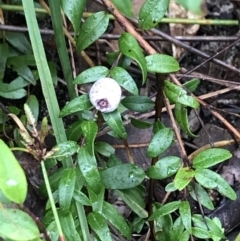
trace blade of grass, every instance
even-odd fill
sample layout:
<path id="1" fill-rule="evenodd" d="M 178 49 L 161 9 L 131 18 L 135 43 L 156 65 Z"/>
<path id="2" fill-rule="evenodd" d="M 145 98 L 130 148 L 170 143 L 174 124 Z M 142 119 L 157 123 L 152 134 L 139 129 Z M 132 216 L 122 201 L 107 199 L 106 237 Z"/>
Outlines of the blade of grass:
<path id="1" fill-rule="evenodd" d="M 34 54 L 35 59 L 41 82 L 43 94 L 46 102 L 50 117 L 55 136 L 58 144 L 67 140 L 63 123 L 62 119 L 58 117 L 60 111 L 54 88 L 52 79 L 50 71 L 47 62 L 42 40 L 37 22 L 34 8 L 33 1 L 23 0 L 23 6 L 26 20 L 30 38 Z M 72 166 L 73 164 L 72 159 L 69 157 L 63 161 L 63 166 Z"/>

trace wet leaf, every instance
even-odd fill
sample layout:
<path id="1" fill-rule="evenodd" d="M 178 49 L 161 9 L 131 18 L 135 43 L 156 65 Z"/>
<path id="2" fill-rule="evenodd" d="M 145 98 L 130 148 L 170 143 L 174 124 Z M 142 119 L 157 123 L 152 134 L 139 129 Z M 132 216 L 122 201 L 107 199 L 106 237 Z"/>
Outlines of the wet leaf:
<path id="1" fill-rule="evenodd" d="M 186 230 L 190 233 L 191 233 L 191 209 L 188 201 L 182 201 L 179 206 L 179 210 L 180 216 L 182 220 L 182 222 Z"/>
<path id="2" fill-rule="evenodd" d="M 193 166 L 195 169 L 202 168 L 207 168 L 213 166 L 226 160 L 232 157 L 232 155 L 228 150 L 219 148 L 210 148 L 212 149 L 205 150 L 198 154 L 193 160 Z"/>
<path id="3" fill-rule="evenodd" d="M 121 101 L 122 105 L 123 105 L 130 110 L 142 113 L 144 113 L 154 108 L 154 103 L 149 97 L 145 96 L 130 96 L 126 97 Z"/>
<path id="4" fill-rule="evenodd" d="M 220 193 L 225 196 L 232 200 L 236 200 L 237 197 L 235 192 L 230 186 L 220 175 L 215 172 L 208 169 L 198 169 L 194 172 L 196 173 L 195 177 L 198 182 L 198 183 L 207 188 L 212 189 L 214 188 L 218 190 L 219 192 Z"/>
<path id="5" fill-rule="evenodd" d="M 174 111 L 177 122 L 181 129 L 191 137 L 195 137 L 197 136 L 193 134 L 189 128 L 188 116 L 187 109 L 187 108 L 182 105 L 183 104 L 177 103 L 176 102 Z"/>
<path id="6" fill-rule="evenodd" d="M 96 142 L 95 143 L 95 151 L 99 153 L 104 156 L 109 157 L 113 154 L 115 153 L 115 149 L 109 144 L 106 142 L 98 141 Z"/>
<path id="7" fill-rule="evenodd" d="M 188 231 L 186 229 L 182 234 L 179 239 L 179 241 L 189 241 L 190 235 Z"/>
<path id="8" fill-rule="evenodd" d="M 133 118 L 131 118 L 131 124 L 135 127 L 141 129 L 146 129 L 151 127 L 152 125 L 152 123 L 151 123 L 137 119 Z"/>
<path id="9" fill-rule="evenodd" d="M 149 177 L 153 179 L 157 179 L 161 180 L 171 176 L 175 174 L 178 170 L 180 167 L 182 162 L 180 158 L 175 156 L 168 156 L 166 157 L 161 159 L 157 161 L 155 165 L 152 166 L 147 169 L 146 173 Z"/>
<path id="10" fill-rule="evenodd" d="M 88 222 L 92 230 L 97 234 L 100 239 L 101 240 L 108 241 L 112 241 L 112 240 L 109 229 L 107 223 L 106 219 L 99 213 L 95 211 L 89 213 L 87 217 Z"/>
<path id="11" fill-rule="evenodd" d="M 204 189 L 204 188 L 197 183 L 195 183 L 193 187 L 193 185 L 189 185 L 188 188 L 189 192 L 191 196 L 195 201 L 199 201 L 202 205 L 210 210 L 214 210 L 214 206 L 208 194 Z"/>
<path id="12" fill-rule="evenodd" d="M 164 205 L 155 211 L 153 213 L 149 218 L 149 221 L 153 220 L 157 218 L 171 213 L 177 210 L 178 209 L 181 202 L 182 201 L 175 201 L 168 203 Z"/>
<path id="13" fill-rule="evenodd" d="M 171 56 L 162 54 L 154 54 L 145 57 L 148 71 L 154 73 L 169 73 L 178 71 L 180 68 L 178 61 Z"/>
<path id="14" fill-rule="evenodd" d="M 123 124 L 121 116 L 117 109 L 115 111 L 108 113 L 102 113 L 102 115 L 107 124 L 109 125 L 116 135 L 120 138 L 125 139 L 127 138 L 127 134 Z"/>
<path id="15" fill-rule="evenodd" d="M 173 139 L 173 131 L 169 128 L 165 128 L 156 132 L 151 140 L 147 150 L 147 156 L 150 157 L 156 157 L 162 153 L 169 148 L 172 143 Z"/>
<path id="16" fill-rule="evenodd" d="M 114 166 L 111 167 L 106 169 L 101 172 L 101 177 L 104 184 L 106 188 L 111 189 L 128 189 L 134 187 L 138 185 L 143 181 L 145 177 L 145 173 L 143 169 L 135 165 L 131 164 L 123 164 Z"/>
<path id="17" fill-rule="evenodd" d="M 102 214 L 104 218 L 110 222 L 113 226 L 119 230 L 121 234 L 129 240 L 130 240 L 131 236 L 131 231 L 124 218 L 123 217 L 115 207 L 109 203 L 104 201 L 103 203 Z"/>
<path id="18" fill-rule="evenodd" d="M 193 170 L 188 167 L 183 167 L 185 168 L 180 169 L 177 173 L 174 180 L 174 187 L 181 191 L 182 190 L 189 184 L 195 175 L 195 174 L 194 170 Z"/>
<path id="19" fill-rule="evenodd" d="M 16 209 L 8 208 L 9 209 L 0 208 L 0 236 L 8 239 L 21 241 L 32 240 L 38 237 L 39 237 L 40 233 L 36 224 L 34 220 L 26 213 L 20 210 Z"/>
<path id="20" fill-rule="evenodd" d="M 178 217 L 175 221 L 173 225 L 173 226 L 171 234 L 171 240 L 179 240 L 179 238 L 183 233 L 184 229 L 184 225 L 183 225 L 181 217 Z"/>
<path id="21" fill-rule="evenodd" d="M 73 123 L 67 128 L 66 132 L 67 138 L 67 139 L 72 141 L 76 141 L 77 142 L 80 137 L 81 137 L 82 133 L 81 125 L 82 121 L 77 121 Z"/>
<path id="22" fill-rule="evenodd" d="M 152 28 L 158 23 L 159 23 L 164 16 L 168 8 L 169 2 L 169 0 L 146 0 L 142 6 L 139 13 L 139 27 L 145 30 L 148 30 Z"/>
<path id="23" fill-rule="evenodd" d="M 108 26 L 109 20 L 108 14 L 106 12 L 102 11 L 92 14 L 90 17 L 89 16 L 86 20 L 82 25 L 80 29 L 80 33 L 77 38 L 76 42 L 78 51 L 82 51 L 98 39 L 106 30 Z"/>
<path id="24" fill-rule="evenodd" d="M 22 168 L 9 148 L 4 142 L 0 139 L 0 172 L 0 188 L 5 196 L 10 200 L 16 203 L 21 204 L 25 201 L 27 193 L 27 183 L 25 174 Z"/>
<path id="25" fill-rule="evenodd" d="M 82 95 L 75 98 L 66 104 L 62 110 L 60 112 L 59 117 L 61 118 L 68 115 L 75 113 L 79 111 L 86 110 L 93 106 L 92 105 L 89 99 L 89 95 L 87 94 L 83 95 Z"/>
<path id="26" fill-rule="evenodd" d="M 98 127 L 96 123 L 94 121 L 90 120 L 88 121 L 83 121 L 81 124 L 81 128 L 83 135 L 85 139 L 86 147 L 90 155 L 93 156 L 94 154 L 94 142 L 98 131 Z"/>
<path id="27" fill-rule="evenodd" d="M 147 70 L 146 61 L 144 57 L 143 52 L 137 41 L 131 34 L 127 33 L 123 33 L 119 39 L 118 41 L 121 52 L 128 57 L 129 57 L 136 61 L 140 67 L 142 71 L 142 83 L 144 84 L 146 80 L 147 72 Z"/>
<path id="28" fill-rule="evenodd" d="M 122 12 L 125 16 L 129 17 L 133 17 L 133 13 L 132 0 L 126 0 L 122 1 L 116 0 L 111 1 L 113 2 L 120 12 Z"/>
<path id="29" fill-rule="evenodd" d="M 138 90 L 137 86 L 135 82 L 131 76 L 126 70 L 122 68 L 117 66 L 118 67 L 113 68 L 110 72 L 110 77 L 116 80 L 120 86 L 121 86 L 129 92 L 133 94 L 134 95 L 138 95 Z"/>
<path id="30" fill-rule="evenodd" d="M 59 204 L 62 209 L 63 207 L 63 210 L 68 210 L 70 207 L 72 199 L 75 186 L 76 176 L 75 169 L 71 168 L 68 168 L 63 171 L 63 174 L 60 179 L 58 191 L 59 200 Z"/>
<path id="31" fill-rule="evenodd" d="M 91 68 L 90 68 L 80 73 L 74 80 L 74 84 L 84 84 L 94 82 L 103 77 L 106 77 L 108 75 L 109 71 L 109 69 L 103 66 L 96 66 Z"/>
<path id="32" fill-rule="evenodd" d="M 86 6 L 87 0 L 76 0 L 78 1 L 72 0 L 61 0 L 61 5 L 62 9 L 72 24 L 75 32 L 75 35 L 78 35 L 81 21 L 82 15 L 84 10 Z"/>
<path id="33" fill-rule="evenodd" d="M 83 205 L 87 206 L 91 206 L 91 203 L 88 197 L 82 192 L 78 190 L 75 190 L 73 196 L 74 200 L 82 204 Z"/>

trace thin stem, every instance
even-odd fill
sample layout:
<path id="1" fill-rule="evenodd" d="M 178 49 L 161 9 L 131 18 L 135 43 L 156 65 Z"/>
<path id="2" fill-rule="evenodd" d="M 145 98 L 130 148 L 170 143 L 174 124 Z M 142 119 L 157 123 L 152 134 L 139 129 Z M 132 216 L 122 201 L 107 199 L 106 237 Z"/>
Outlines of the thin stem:
<path id="1" fill-rule="evenodd" d="M 41 166 L 44 179 L 44 180 L 46 187 L 49 199 L 53 213 L 57 228 L 59 233 L 60 239 L 61 241 L 65 240 L 64 237 L 64 236 L 60 222 L 59 218 L 55 204 L 51 189 L 49 181 L 47 172 L 45 166 L 44 161 L 41 161 Z"/>

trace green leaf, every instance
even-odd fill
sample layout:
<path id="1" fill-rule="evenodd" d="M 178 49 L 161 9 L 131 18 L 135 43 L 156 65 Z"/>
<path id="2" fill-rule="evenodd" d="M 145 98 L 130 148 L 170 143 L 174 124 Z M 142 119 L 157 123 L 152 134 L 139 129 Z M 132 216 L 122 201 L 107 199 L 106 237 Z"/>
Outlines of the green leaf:
<path id="1" fill-rule="evenodd" d="M 228 150 L 219 148 L 210 148 L 212 149 L 205 150 L 199 153 L 193 160 L 193 166 L 195 169 L 199 169 L 206 168 L 213 166 L 226 160 L 232 157 L 232 155 Z"/>
<path id="2" fill-rule="evenodd" d="M 9 47 L 7 43 L 0 43 L 0 51 L 1 55 L 0 62 L 0 82 L 3 79 L 6 66 L 7 59 L 9 55 Z"/>
<path id="3" fill-rule="evenodd" d="M 34 220 L 26 213 L 20 210 L 16 209 L 8 208 L 9 209 L 1 208 L 0 209 L 0 236 L 8 239 L 21 241 L 32 240 L 38 237 L 39 237 L 40 233 L 36 224 Z"/>
<path id="4" fill-rule="evenodd" d="M 109 71 L 109 69 L 103 66 L 97 66 L 90 68 L 82 72 L 75 78 L 73 83 L 76 84 L 84 84 L 94 82 L 103 77 L 106 77 L 108 75 Z"/>
<path id="5" fill-rule="evenodd" d="M 133 13 L 132 0 L 126 0 L 122 1 L 116 0 L 112 0 L 112 1 L 114 4 L 120 11 L 121 12 L 128 17 L 133 17 Z"/>
<path id="6" fill-rule="evenodd" d="M 152 123 L 151 123 L 137 119 L 133 118 L 131 118 L 131 124 L 135 127 L 141 129 L 146 129 L 151 127 L 152 125 Z"/>
<path id="7" fill-rule="evenodd" d="M 83 175 L 86 182 L 93 191 L 97 194 L 98 194 L 101 189 L 101 183 L 102 183 L 100 175 L 98 169 L 96 160 L 94 156 L 90 156 L 90 155 L 87 150 L 86 147 L 81 147 L 78 153 L 78 161 L 79 167 Z"/>
<path id="8" fill-rule="evenodd" d="M 88 222 L 92 230 L 97 234 L 100 239 L 100 240 L 105 241 L 112 241 L 112 240 L 109 229 L 107 223 L 106 219 L 99 213 L 95 211 L 94 211 L 90 213 L 89 213 L 87 217 Z"/>
<path id="9" fill-rule="evenodd" d="M 75 35 L 78 35 L 79 30 L 82 16 L 84 10 L 86 6 L 87 0 L 76 1 L 62 0 L 61 1 L 61 5 L 62 9 L 72 24 L 75 32 Z"/>
<path id="10" fill-rule="evenodd" d="M 82 133 L 81 125 L 82 121 L 77 121 L 73 123 L 67 128 L 66 133 L 68 140 L 75 141 L 77 142 L 80 137 L 81 137 Z"/>
<path id="11" fill-rule="evenodd" d="M 191 137 L 195 137 L 197 136 L 193 134 L 189 128 L 188 116 L 187 109 L 186 107 L 179 103 L 176 103 L 175 106 L 175 110 L 174 108 L 175 115 L 177 122 L 181 129 Z"/>
<path id="12" fill-rule="evenodd" d="M 161 21 L 161 20 L 164 16 L 168 8 L 169 2 L 169 0 L 146 0 L 142 6 L 139 13 L 139 27 L 145 30 L 148 30 L 152 28 Z"/>
<path id="13" fill-rule="evenodd" d="M 194 1 L 190 0 L 176 0 L 177 4 L 178 3 L 188 10 L 191 10 L 189 11 L 196 13 L 194 14 L 202 15 L 204 13 L 203 10 L 202 5 L 203 7 L 204 1 L 205 0 L 198 0 Z"/>
<path id="14" fill-rule="evenodd" d="M 138 185 L 143 181 L 145 177 L 145 173 L 143 169 L 133 164 L 132 164 L 126 163 L 128 164 L 124 164 L 113 166 L 102 171 L 101 174 L 102 181 L 107 189 L 128 189 L 134 187 Z"/>
<path id="15" fill-rule="evenodd" d="M 153 128 L 153 133 L 155 133 L 162 129 L 166 128 L 164 124 L 159 120 L 158 119 L 155 123 L 154 121 Z"/>
<path id="16" fill-rule="evenodd" d="M 220 175 L 215 172 L 208 169 L 198 169 L 194 172 L 196 173 L 195 177 L 198 182 L 198 183 L 207 188 L 211 189 L 216 188 L 219 192 L 220 193 L 225 196 L 232 200 L 236 200 L 237 197 L 235 192 L 230 186 Z"/>
<path id="17" fill-rule="evenodd" d="M 190 183 L 192 179 L 195 175 L 195 174 L 194 170 L 193 170 L 188 167 L 183 167 L 185 168 L 180 169 L 177 173 L 174 180 L 174 187 L 181 191 L 182 190 Z"/>
<path id="18" fill-rule="evenodd" d="M 187 95 L 187 92 L 180 87 L 174 84 L 169 81 L 165 81 L 164 87 L 164 91 L 169 100 L 173 103 L 179 103 L 193 108 L 196 109 L 199 107 L 199 103 L 198 102 L 194 97 L 190 96 Z"/>
<path id="19" fill-rule="evenodd" d="M 81 239 L 76 229 L 76 225 L 74 221 L 74 219 L 71 213 L 68 211 L 59 210 L 59 218 L 61 225 L 65 238 L 65 240 L 74 241 L 81 241 Z"/>
<path id="20" fill-rule="evenodd" d="M 136 61 L 139 65 L 142 71 L 142 83 L 144 84 L 146 80 L 147 72 L 146 60 L 145 59 L 142 50 L 137 41 L 131 34 L 127 33 L 123 33 L 119 39 L 118 44 L 119 42 L 119 47 L 122 53 L 128 57 L 129 57 Z"/>
<path id="21" fill-rule="evenodd" d="M 65 141 L 67 142 L 60 143 L 53 148 L 53 150 L 56 150 L 53 155 L 49 156 L 52 158 L 56 158 L 60 160 L 61 160 L 68 156 L 71 156 L 76 153 L 79 147 L 77 143 L 73 141 Z"/>
<path id="22" fill-rule="evenodd" d="M 188 231 L 186 229 L 182 234 L 179 239 L 179 241 L 189 241 L 190 235 Z"/>
<path id="23" fill-rule="evenodd" d="M 98 127 L 96 123 L 94 121 L 90 120 L 88 121 L 84 121 L 81 123 L 81 127 L 83 135 L 85 139 L 86 147 L 90 155 L 93 156 L 94 154 L 94 142 L 98 131 Z"/>
<path id="24" fill-rule="evenodd" d="M 98 189 L 98 193 L 94 192 L 90 187 L 90 186 L 87 185 L 87 189 L 88 193 L 92 208 L 93 211 L 97 211 L 102 212 L 103 202 L 104 201 L 105 187 L 102 185 L 101 184 L 99 191 Z"/>
<path id="25" fill-rule="evenodd" d="M 195 201 L 199 201 L 202 205 L 210 210 L 214 210 L 214 206 L 211 200 L 211 199 L 206 191 L 199 184 L 195 182 L 194 185 L 189 185 L 188 188 L 189 192 L 191 196 Z"/>
<path id="26" fill-rule="evenodd" d="M 0 91 L 0 96 L 4 97 L 2 98 L 13 99 L 20 99 L 27 95 L 27 91 L 23 89 L 17 89 L 19 90 L 9 91 L 11 92 L 6 92 Z"/>
<path id="27" fill-rule="evenodd" d="M 27 103 L 29 107 L 30 108 L 33 115 L 36 121 L 38 120 L 39 112 L 39 104 L 38 100 L 35 95 L 30 95 L 27 101 Z"/>
<path id="28" fill-rule="evenodd" d="M 174 184 L 175 183 L 172 182 L 168 183 L 165 187 L 165 191 L 168 192 L 173 192 L 177 190 L 174 186 Z"/>
<path id="29" fill-rule="evenodd" d="M 121 116 L 117 109 L 115 111 L 108 113 L 102 113 L 102 115 L 107 124 L 109 125 L 116 135 L 120 138 L 125 139 L 127 138 L 127 134 L 123 124 Z"/>
<path id="30" fill-rule="evenodd" d="M 98 141 L 96 142 L 95 143 L 95 151 L 99 153 L 104 156 L 109 157 L 113 154 L 115 153 L 115 149 L 109 144 L 105 142 Z"/>
<path id="31" fill-rule="evenodd" d="M 89 16 L 86 20 L 82 25 L 80 31 L 80 33 L 77 38 L 76 43 L 78 51 L 82 51 L 98 39 L 106 30 L 108 26 L 109 20 L 108 14 L 106 12 L 102 11 L 92 14 L 90 17 Z"/>
<path id="32" fill-rule="evenodd" d="M 157 218 L 171 213 L 178 209 L 181 202 L 182 201 L 174 201 L 169 203 L 168 203 L 164 205 L 155 211 L 154 212 L 149 218 L 148 220 L 151 221 Z"/>
<path id="33" fill-rule="evenodd" d="M 184 83 L 183 86 L 187 89 L 192 92 L 194 92 L 200 83 L 200 80 L 196 78 L 192 79 Z"/>
<path id="34" fill-rule="evenodd" d="M 180 68 L 178 61 L 171 56 L 163 54 L 153 54 L 145 57 L 148 71 L 154 73 L 169 73 L 178 71 Z M 167 0 L 163 0 L 165 1 Z"/>
<path id="35" fill-rule="evenodd" d="M 121 86 L 129 92 L 133 94 L 134 95 L 138 95 L 138 90 L 137 86 L 135 82 L 131 76 L 126 70 L 121 67 L 119 67 L 117 66 L 110 70 L 110 77 L 111 77 L 117 81 L 120 86 Z"/>
<path id="36" fill-rule="evenodd" d="M 109 222 L 116 228 L 120 231 L 121 234 L 129 240 L 130 240 L 131 236 L 131 231 L 124 218 L 123 217 L 114 206 L 109 203 L 104 201 L 103 204 L 102 213 L 101 213 L 105 219 Z"/>
<path id="37" fill-rule="evenodd" d="M 173 131 L 169 128 L 165 128 L 156 132 L 151 140 L 147 150 L 147 156 L 150 157 L 156 157 L 168 149 L 172 143 L 173 139 Z"/>
<path id="38" fill-rule="evenodd" d="M 24 54 L 28 54 L 32 53 L 32 49 L 28 39 L 27 38 L 24 33 L 11 32 L 7 32 L 6 37 L 7 41 L 15 48 L 20 52 Z M 25 61 L 24 63 L 26 63 Z"/>
<path id="39" fill-rule="evenodd" d="M 27 183 L 25 174 L 22 168 L 9 148 L 4 142 L 0 139 L 0 172 L 0 188 L 5 196 L 10 200 L 16 203 L 21 204 L 25 201 L 27 193 Z"/>
<path id="40" fill-rule="evenodd" d="M 71 207 L 70 206 L 72 199 L 75 186 L 76 176 L 75 169 L 71 168 L 66 168 L 68 169 L 65 169 L 60 179 L 59 186 L 58 191 L 59 189 L 59 204 L 62 209 L 63 207 L 63 210 L 67 210 Z"/>
<path id="41" fill-rule="evenodd" d="M 75 190 L 73 194 L 73 196 L 74 200 L 82 204 L 83 205 L 87 206 L 91 206 L 91 203 L 88 197 L 82 192 L 78 190 Z"/>
<path id="42" fill-rule="evenodd" d="M 7 60 L 7 65 L 11 67 L 13 70 L 17 72 L 19 76 L 20 76 L 26 80 L 30 83 L 34 85 L 36 84 L 36 81 L 33 75 L 31 70 L 30 69 L 26 64 L 27 63 L 23 62 L 22 56 L 12 56 L 14 57 L 9 57 Z"/>
<path id="43" fill-rule="evenodd" d="M 148 216 L 148 214 L 146 210 L 145 209 L 143 198 L 139 194 L 135 188 L 131 189 L 121 190 L 115 190 L 115 193 L 130 207 L 132 211 L 136 213 L 140 218 L 147 218 Z"/>
<path id="44" fill-rule="evenodd" d="M 188 201 L 182 201 L 179 206 L 179 210 L 180 216 L 182 220 L 182 222 L 186 230 L 190 233 L 191 233 L 191 209 Z"/>
<path id="45" fill-rule="evenodd" d="M 149 97 L 145 96 L 130 96 L 126 97 L 121 101 L 122 105 L 129 109 L 130 110 L 142 113 L 144 113 L 154 108 L 154 103 Z"/>
<path id="46" fill-rule="evenodd" d="M 181 217 L 178 217 L 175 221 L 173 225 L 172 231 L 171 234 L 171 240 L 179 240 L 179 238 L 183 233 L 184 229 L 184 225 L 183 225 Z"/>
<path id="47" fill-rule="evenodd" d="M 114 52 L 107 52 L 106 54 L 107 62 L 109 65 L 113 65 L 117 60 L 118 62 L 118 66 L 123 68 L 125 69 L 129 69 L 127 68 L 131 65 L 132 59 L 124 55 L 121 56 L 119 60 L 119 56 L 121 55 L 121 51 L 116 51 Z"/>
<path id="48" fill-rule="evenodd" d="M 60 112 L 59 117 L 61 118 L 65 116 L 69 115 L 76 112 L 89 109 L 92 105 L 89 99 L 89 95 L 87 94 L 83 95 L 82 95 L 75 98 L 66 104 L 62 110 Z"/>
<path id="49" fill-rule="evenodd" d="M 175 174 L 178 170 L 180 167 L 182 162 L 180 158 L 175 156 L 168 156 L 166 157 L 161 159 L 157 161 L 155 165 L 151 166 L 147 169 L 146 173 L 149 177 L 153 179 L 157 179 L 161 180 L 171 176 Z"/>

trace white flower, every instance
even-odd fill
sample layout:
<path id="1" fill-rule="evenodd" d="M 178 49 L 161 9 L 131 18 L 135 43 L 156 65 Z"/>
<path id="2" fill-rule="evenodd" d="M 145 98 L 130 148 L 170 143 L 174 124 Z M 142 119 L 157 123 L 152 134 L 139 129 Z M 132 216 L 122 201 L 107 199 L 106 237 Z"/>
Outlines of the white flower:
<path id="1" fill-rule="evenodd" d="M 118 106 L 120 102 L 122 93 L 121 88 L 117 82 L 114 79 L 106 77 L 98 80 L 94 83 L 90 90 L 89 94 L 90 100 L 94 107 L 98 110 L 104 113 L 108 113 L 114 111 Z"/>

